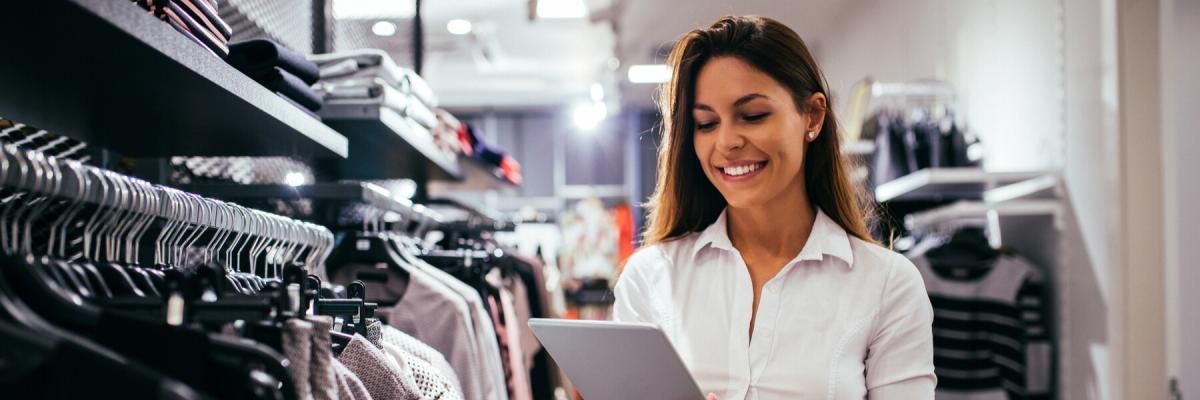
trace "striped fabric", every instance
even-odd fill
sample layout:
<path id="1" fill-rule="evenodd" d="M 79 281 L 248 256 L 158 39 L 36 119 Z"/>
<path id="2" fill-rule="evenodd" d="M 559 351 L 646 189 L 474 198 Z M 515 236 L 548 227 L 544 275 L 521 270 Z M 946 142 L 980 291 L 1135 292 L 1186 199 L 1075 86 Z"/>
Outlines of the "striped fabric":
<path id="1" fill-rule="evenodd" d="M 923 255 L 909 255 L 921 272 L 934 309 L 934 362 L 938 379 L 937 400 L 1051 399 L 1053 360 L 1047 313 L 1044 273 L 1017 257 L 1004 257 L 974 265 L 959 260 L 953 263 L 928 258 Z"/>

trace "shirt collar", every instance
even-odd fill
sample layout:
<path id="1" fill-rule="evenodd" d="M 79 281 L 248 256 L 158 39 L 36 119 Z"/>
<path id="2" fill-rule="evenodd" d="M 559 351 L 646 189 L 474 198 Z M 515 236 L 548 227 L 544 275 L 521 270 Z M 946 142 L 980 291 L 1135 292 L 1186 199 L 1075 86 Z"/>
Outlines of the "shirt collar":
<path id="1" fill-rule="evenodd" d="M 809 241 L 793 261 L 821 261 L 827 255 L 843 260 L 852 269 L 854 259 L 849 236 L 845 230 L 818 208 Z M 705 247 L 710 246 L 714 248 L 729 251 L 736 251 L 728 235 L 727 226 L 727 210 L 721 212 L 717 220 L 701 232 L 691 251 L 694 260 Z"/>

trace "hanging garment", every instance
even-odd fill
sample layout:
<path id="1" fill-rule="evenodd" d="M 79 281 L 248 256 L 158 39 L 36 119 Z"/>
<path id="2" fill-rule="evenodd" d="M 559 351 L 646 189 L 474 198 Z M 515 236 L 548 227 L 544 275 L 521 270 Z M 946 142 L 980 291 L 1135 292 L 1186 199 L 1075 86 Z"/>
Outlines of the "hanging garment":
<path id="1" fill-rule="evenodd" d="M 532 393 L 529 382 L 529 371 L 526 359 L 527 355 L 523 348 L 521 324 L 527 325 L 527 320 L 521 320 L 517 315 L 514 297 L 511 288 L 514 284 L 512 279 L 502 277 L 500 269 L 494 269 L 488 275 L 488 282 L 497 288 L 499 303 L 500 317 L 496 319 L 496 328 L 499 333 L 503 326 L 503 331 L 499 336 L 506 349 L 508 368 L 511 372 L 508 385 L 510 397 L 514 400 L 532 400 Z"/>
<path id="2" fill-rule="evenodd" d="M 940 265 L 938 259 L 915 253 L 911 258 L 923 277 L 934 308 L 934 326 L 935 366 L 938 377 L 937 400 L 953 400 L 1050 398 L 1053 351 L 1048 332 L 1044 291 L 1044 275 L 1035 267 L 1019 258 L 1006 256 L 978 265 L 965 264 L 960 261 L 950 265 Z"/>
<path id="3" fill-rule="evenodd" d="M 414 260 L 418 268 L 459 295 L 466 303 L 472 326 L 474 330 L 482 362 L 488 372 L 481 377 L 489 392 L 494 393 L 501 392 L 500 388 L 506 387 L 501 361 L 499 344 L 495 341 L 496 333 L 490 316 L 485 308 L 485 304 L 479 292 L 470 286 L 451 275 L 421 260 Z"/>
<path id="4" fill-rule="evenodd" d="M 333 363 L 333 367 L 337 381 L 338 389 L 338 394 L 337 398 L 340 400 L 373 400 L 362 380 L 358 378 L 356 374 L 338 360 L 334 358 Z"/>
<path id="5" fill-rule="evenodd" d="M 434 349 L 404 333 L 390 326 L 383 326 L 383 340 L 386 345 L 390 345 L 427 363 L 433 372 L 428 374 L 431 380 L 444 379 L 446 384 L 446 391 L 451 398 L 463 398 L 462 392 L 459 380 L 453 369 L 443 356 Z M 423 368 L 414 367 L 413 372 L 420 386 Z"/>
<path id="6" fill-rule="evenodd" d="M 419 391 L 411 380 L 404 379 L 404 373 L 390 357 L 380 349 L 376 347 L 361 335 L 355 335 L 343 351 L 337 358 L 351 372 L 360 379 L 372 399 L 377 400 L 420 400 Z"/>
<path id="7" fill-rule="evenodd" d="M 332 342 L 329 331 L 333 329 L 333 318 L 326 316 L 310 316 L 306 319 L 312 324 L 310 365 L 310 386 L 314 400 L 335 400 L 339 399 L 337 374 L 333 367 L 335 361 L 332 352 Z"/>
<path id="8" fill-rule="evenodd" d="M 313 324 L 304 320 L 294 319 L 289 319 L 285 323 L 282 341 L 283 354 L 289 361 L 287 369 L 292 378 L 296 388 L 296 393 L 303 399 L 313 399 L 310 370 L 312 363 L 312 347 Z"/>

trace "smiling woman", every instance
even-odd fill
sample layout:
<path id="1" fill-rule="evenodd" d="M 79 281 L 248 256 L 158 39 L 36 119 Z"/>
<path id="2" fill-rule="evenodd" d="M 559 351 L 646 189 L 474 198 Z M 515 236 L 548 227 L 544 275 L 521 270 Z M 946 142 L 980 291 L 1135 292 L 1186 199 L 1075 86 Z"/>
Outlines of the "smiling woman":
<path id="1" fill-rule="evenodd" d="M 859 192 L 849 181 L 844 159 L 840 155 L 838 129 L 824 77 L 800 36 L 779 22 L 763 17 L 725 17 L 710 27 L 689 32 L 675 47 L 669 59 L 673 72 L 661 95 L 666 130 L 659 156 L 658 182 L 644 239 L 648 244 L 629 259 L 615 289 L 614 320 L 660 325 L 703 390 L 725 399 L 873 398 L 894 399 L 932 399 L 937 380 L 933 372 L 932 309 L 920 274 L 909 260 L 875 244 L 867 232 L 867 212 Z"/>

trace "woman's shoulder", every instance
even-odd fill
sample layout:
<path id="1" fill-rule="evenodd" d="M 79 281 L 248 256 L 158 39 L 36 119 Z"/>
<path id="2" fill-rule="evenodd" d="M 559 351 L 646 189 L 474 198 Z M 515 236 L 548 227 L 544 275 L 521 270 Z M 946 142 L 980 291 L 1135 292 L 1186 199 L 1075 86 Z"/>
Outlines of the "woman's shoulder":
<path id="1" fill-rule="evenodd" d="M 919 277 L 919 273 L 913 263 L 905 256 L 893 250 L 874 243 L 851 237 L 851 245 L 853 252 L 855 269 L 860 269 L 866 272 L 883 277 L 899 275 L 905 278 Z"/>
<path id="2" fill-rule="evenodd" d="M 660 274 L 669 274 L 678 260 L 688 257 L 693 249 L 697 234 L 693 233 L 673 240 L 643 246 L 634 252 L 626 262 L 622 274 L 630 273 L 645 276 L 650 276 Z"/>

